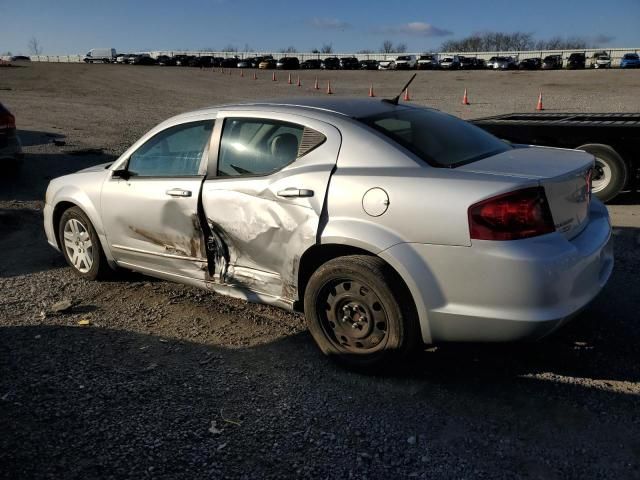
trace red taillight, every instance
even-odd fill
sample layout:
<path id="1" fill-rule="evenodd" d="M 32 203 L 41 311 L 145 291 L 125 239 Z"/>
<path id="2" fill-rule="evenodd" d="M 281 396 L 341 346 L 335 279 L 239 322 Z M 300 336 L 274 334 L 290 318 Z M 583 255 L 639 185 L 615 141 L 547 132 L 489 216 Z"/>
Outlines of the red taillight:
<path id="1" fill-rule="evenodd" d="M 5 108 L 0 103 L 0 129 L 16 129 L 15 121 L 15 117 Z"/>
<path id="2" fill-rule="evenodd" d="M 555 228 L 543 187 L 532 187 L 493 197 L 470 206 L 468 213 L 471 238 L 479 240 L 513 240 L 527 238 L 554 232 Z"/>

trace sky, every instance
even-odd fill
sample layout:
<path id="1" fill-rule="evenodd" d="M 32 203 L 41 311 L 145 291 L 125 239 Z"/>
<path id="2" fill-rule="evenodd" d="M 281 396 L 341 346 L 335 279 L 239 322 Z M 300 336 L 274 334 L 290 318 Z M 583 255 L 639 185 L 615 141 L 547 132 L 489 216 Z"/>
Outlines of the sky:
<path id="1" fill-rule="evenodd" d="M 0 54 L 7 52 L 29 54 L 29 39 L 37 38 L 45 54 L 82 54 L 92 48 L 111 47 L 120 52 L 152 50 L 211 49 L 220 50 L 229 45 L 257 51 L 278 51 L 293 45 L 300 53 L 331 44 L 335 53 L 363 50 L 379 50 L 384 40 L 406 44 L 410 52 L 437 51 L 444 40 L 461 38 L 475 32 L 494 31 L 511 32 L 520 31 L 533 33 L 537 40 L 559 35 L 564 37 L 579 36 L 603 47 L 640 47 L 640 0 L 484 0 L 452 0 L 435 2 L 427 0 L 376 1 L 346 0 L 140 0 L 136 1 L 108 0 L 0 0 Z"/>

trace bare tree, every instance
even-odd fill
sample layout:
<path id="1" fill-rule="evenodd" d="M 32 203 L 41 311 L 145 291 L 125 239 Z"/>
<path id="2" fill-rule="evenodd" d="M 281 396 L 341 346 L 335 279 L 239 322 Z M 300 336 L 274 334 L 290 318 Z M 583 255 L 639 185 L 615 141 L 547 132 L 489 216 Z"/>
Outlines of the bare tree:
<path id="1" fill-rule="evenodd" d="M 42 46 L 39 41 L 35 36 L 32 36 L 29 41 L 28 44 L 28 49 L 32 55 L 39 55 L 43 52 Z"/>
<path id="2" fill-rule="evenodd" d="M 295 47 L 291 46 L 288 47 L 280 49 L 279 53 L 297 53 L 297 49 Z"/>
<path id="3" fill-rule="evenodd" d="M 224 53 L 225 52 L 230 52 L 235 53 L 239 50 L 238 49 L 236 46 L 229 44 L 223 48 Z"/>
<path id="4" fill-rule="evenodd" d="M 405 53 L 407 50 L 407 45 L 403 43 L 402 43 L 395 45 L 394 51 L 397 53 Z"/>
<path id="5" fill-rule="evenodd" d="M 368 49 L 363 49 L 356 52 L 359 54 L 371 54 L 376 53 L 372 50 Z"/>
<path id="6" fill-rule="evenodd" d="M 574 37 L 566 39 L 558 36 L 545 40 L 535 40 L 532 33 L 524 32 L 505 33 L 501 32 L 486 32 L 482 33 L 475 33 L 468 37 L 458 40 L 449 40 L 443 43 L 440 51 L 449 52 L 503 51 L 520 51 L 536 49 L 541 50 L 549 50 L 576 49 L 587 48 L 588 43 L 585 39 L 578 37 Z"/>
<path id="7" fill-rule="evenodd" d="M 381 54 L 382 53 L 393 53 L 394 51 L 393 46 L 393 42 L 389 40 L 385 40 L 382 45 L 380 49 Z"/>
<path id="8" fill-rule="evenodd" d="M 331 43 L 327 43 L 329 44 L 323 44 L 321 48 L 320 53 L 326 54 L 330 54 L 333 53 L 333 47 Z"/>

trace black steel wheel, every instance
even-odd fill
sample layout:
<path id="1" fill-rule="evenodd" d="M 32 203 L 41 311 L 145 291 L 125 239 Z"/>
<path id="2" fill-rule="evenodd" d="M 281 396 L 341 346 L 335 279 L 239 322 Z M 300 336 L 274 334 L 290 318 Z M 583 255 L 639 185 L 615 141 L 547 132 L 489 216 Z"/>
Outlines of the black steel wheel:
<path id="1" fill-rule="evenodd" d="M 420 342 L 420 331 L 412 298 L 396 272 L 379 257 L 363 255 L 352 255 L 333 259 L 322 265 L 311 277 L 306 288 L 304 298 L 304 310 L 310 332 L 323 353 L 344 364 L 354 367 L 375 367 L 384 364 L 392 357 L 399 358 L 411 352 Z"/>

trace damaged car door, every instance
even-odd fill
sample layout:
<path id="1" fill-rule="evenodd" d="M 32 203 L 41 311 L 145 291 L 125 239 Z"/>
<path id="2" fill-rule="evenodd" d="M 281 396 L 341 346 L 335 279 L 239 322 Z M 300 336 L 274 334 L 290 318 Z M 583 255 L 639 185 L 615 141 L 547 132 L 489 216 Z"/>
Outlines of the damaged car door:
<path id="1" fill-rule="evenodd" d="M 209 172 L 202 191 L 203 221 L 208 222 L 209 276 L 213 286 L 233 286 L 233 293 L 248 299 L 289 306 L 297 299 L 297 276 L 300 257 L 305 250 L 316 243 L 329 181 L 336 163 L 341 142 L 340 132 L 333 126 L 321 121 L 293 114 L 243 111 L 222 111 L 218 113 L 214 138 L 220 138 L 210 156 Z"/>
<path id="2" fill-rule="evenodd" d="M 207 261 L 203 235 L 198 218 L 198 198 L 206 170 L 209 146 L 214 123 L 213 119 L 204 119 L 170 126 L 151 137 L 130 155 L 123 168 L 113 171 L 111 178 L 104 182 L 101 198 L 102 215 L 109 247 L 117 263 L 128 268 L 183 282 L 189 279 L 204 281 Z"/>

